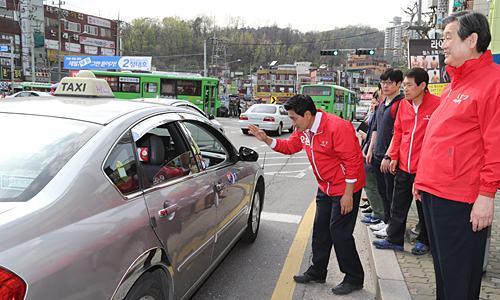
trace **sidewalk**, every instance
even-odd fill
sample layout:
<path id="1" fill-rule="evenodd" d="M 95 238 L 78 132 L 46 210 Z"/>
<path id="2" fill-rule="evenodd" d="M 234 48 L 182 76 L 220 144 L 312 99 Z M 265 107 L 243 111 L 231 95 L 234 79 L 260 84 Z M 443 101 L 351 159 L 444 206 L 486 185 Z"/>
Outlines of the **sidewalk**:
<path id="1" fill-rule="evenodd" d="M 420 255 L 415 255 L 410 252 L 416 243 L 414 239 L 416 235 L 410 234 L 409 229 L 415 226 L 418 222 L 417 210 L 414 202 L 408 214 L 407 229 L 407 234 L 405 240 L 405 251 L 398 251 L 383 249 L 377 249 L 371 244 L 369 252 L 372 272 L 372 276 L 378 299 L 386 300 L 390 299 L 405 300 L 422 300 L 435 299 L 435 282 L 432 258 L 430 254 Z M 500 193 L 497 193 L 495 199 L 495 211 L 491 234 L 491 240 L 486 271 L 483 278 L 481 290 L 480 299 L 500 299 Z M 369 237 L 370 243 L 377 239 L 370 229 L 366 225 L 366 229 Z M 360 211 L 359 219 L 365 218 Z"/>

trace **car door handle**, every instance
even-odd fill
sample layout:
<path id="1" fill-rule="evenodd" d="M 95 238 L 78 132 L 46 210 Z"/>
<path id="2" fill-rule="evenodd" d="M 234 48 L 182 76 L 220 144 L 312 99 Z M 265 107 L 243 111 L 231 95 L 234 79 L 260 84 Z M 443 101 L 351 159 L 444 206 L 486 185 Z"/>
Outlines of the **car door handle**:
<path id="1" fill-rule="evenodd" d="M 159 211 L 158 210 L 158 215 L 161 219 L 162 218 L 165 216 L 170 215 L 169 217 L 170 221 L 172 218 L 173 220 L 174 214 L 179 208 L 180 207 L 176 204 L 173 204 L 169 202 L 165 202 L 164 206 L 165 208 Z"/>

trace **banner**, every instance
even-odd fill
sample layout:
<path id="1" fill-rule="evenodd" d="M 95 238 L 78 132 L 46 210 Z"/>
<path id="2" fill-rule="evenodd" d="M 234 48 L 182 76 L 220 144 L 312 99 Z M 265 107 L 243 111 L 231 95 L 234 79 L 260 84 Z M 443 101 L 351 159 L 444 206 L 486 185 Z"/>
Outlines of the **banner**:
<path id="1" fill-rule="evenodd" d="M 64 56 L 64 69 L 109 69 L 128 70 L 132 70 L 151 71 L 151 57 L 127 56 Z"/>
<path id="2" fill-rule="evenodd" d="M 423 68 L 429 74 L 429 89 L 431 93 L 437 96 L 441 96 L 441 90 L 452 80 L 446 70 L 446 66 L 444 62 L 444 51 L 440 48 L 444 40 L 430 39 L 411 39 L 409 42 L 409 47 L 408 51 L 409 55 L 409 63 L 408 61 L 409 68 L 416 67 Z"/>

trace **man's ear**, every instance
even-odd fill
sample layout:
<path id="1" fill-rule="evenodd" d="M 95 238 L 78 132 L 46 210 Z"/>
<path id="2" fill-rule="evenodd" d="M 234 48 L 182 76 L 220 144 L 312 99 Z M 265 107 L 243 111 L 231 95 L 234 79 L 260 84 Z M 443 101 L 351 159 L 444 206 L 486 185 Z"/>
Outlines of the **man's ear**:
<path id="1" fill-rule="evenodd" d="M 477 33 L 473 33 L 467 38 L 469 39 L 469 43 L 468 45 L 470 49 L 475 49 L 477 45 L 478 38 L 478 34 Z"/>
<path id="2" fill-rule="evenodd" d="M 310 111 L 306 111 L 304 114 L 304 118 L 306 118 L 307 120 L 311 120 L 310 119 L 312 115 Z"/>

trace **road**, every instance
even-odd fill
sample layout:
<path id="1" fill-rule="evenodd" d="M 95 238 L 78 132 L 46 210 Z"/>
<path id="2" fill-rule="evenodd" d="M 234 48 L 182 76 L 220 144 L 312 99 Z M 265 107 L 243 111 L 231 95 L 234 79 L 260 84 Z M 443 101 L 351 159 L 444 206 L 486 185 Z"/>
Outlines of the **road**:
<path id="1" fill-rule="evenodd" d="M 265 203 L 258 237 L 253 244 L 238 243 L 214 272 L 192 298 L 192 300 L 223 299 L 277 299 L 281 300 L 294 299 L 332 299 L 331 288 L 343 279 L 336 265 L 333 269 L 338 271 L 330 274 L 326 284 L 295 285 L 292 279 L 293 275 L 304 272 L 308 266 L 311 254 L 310 245 L 310 236 L 315 207 L 313 203 L 318 186 L 305 152 L 304 151 L 288 156 L 277 153 L 251 135 L 244 135 L 237 126 L 237 119 L 217 118 L 225 126 L 226 134 L 237 148 L 245 146 L 258 150 L 260 166 L 264 166 L 266 185 Z M 369 281 L 365 279 L 365 290 L 357 294 L 360 299 L 373 299 Z M 280 137 L 286 139 L 291 135 L 287 132 Z M 363 248 L 358 245 L 360 256 L 364 256 L 361 252 Z M 365 266 L 365 274 L 369 272 Z M 359 299 L 349 297 L 344 299 Z"/>

